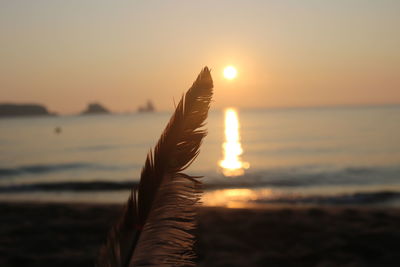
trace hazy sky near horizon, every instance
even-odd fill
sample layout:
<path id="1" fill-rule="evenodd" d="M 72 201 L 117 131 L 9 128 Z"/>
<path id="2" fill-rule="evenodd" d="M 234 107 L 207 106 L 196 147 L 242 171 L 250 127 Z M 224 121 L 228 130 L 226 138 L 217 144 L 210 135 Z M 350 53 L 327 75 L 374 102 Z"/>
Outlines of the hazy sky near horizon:
<path id="1" fill-rule="evenodd" d="M 202 67 L 206 65 L 211 68 L 215 86 L 214 107 L 221 108 L 229 106 L 248 107 L 268 107 L 379 104 L 400 103 L 400 1 L 390 0 L 286 1 L 237 1 L 231 0 L 203 1 L 126 1 L 76 0 L 65 1 L 47 0 L 0 0 L 0 102 L 33 102 L 45 104 L 50 110 L 62 113 L 76 113 L 82 110 L 88 102 L 98 101 L 112 110 L 121 112 L 134 110 L 148 99 L 152 99 L 158 109 L 173 109 L 173 104 L 191 84 Z M 225 80 L 221 74 L 225 65 L 234 65 L 238 71 L 238 77 L 232 81 Z"/>

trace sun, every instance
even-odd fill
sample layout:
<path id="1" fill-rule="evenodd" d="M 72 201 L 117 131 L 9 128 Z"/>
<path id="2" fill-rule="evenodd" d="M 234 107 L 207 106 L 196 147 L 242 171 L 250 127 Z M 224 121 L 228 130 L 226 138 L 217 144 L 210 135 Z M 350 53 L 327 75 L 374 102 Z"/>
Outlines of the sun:
<path id="1" fill-rule="evenodd" d="M 227 66 L 224 70 L 223 73 L 224 77 L 229 80 L 230 80 L 234 79 L 237 75 L 237 71 L 235 67 L 231 66 Z"/>

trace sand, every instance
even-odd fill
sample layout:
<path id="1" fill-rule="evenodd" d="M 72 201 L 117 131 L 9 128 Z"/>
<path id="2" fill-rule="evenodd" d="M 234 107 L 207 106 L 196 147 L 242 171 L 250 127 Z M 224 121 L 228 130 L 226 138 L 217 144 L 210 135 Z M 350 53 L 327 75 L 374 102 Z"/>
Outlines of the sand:
<path id="1" fill-rule="evenodd" d="M 200 208 L 198 214 L 198 229 L 196 234 L 198 238 L 196 249 L 198 256 L 198 266 L 367 266 L 400 266 L 400 209 L 347 208 L 300 208 L 294 207 L 275 207 L 264 209 L 246 209 Z M 13 266 L 94 266 L 96 255 L 101 244 L 105 239 L 110 226 L 120 212 L 121 206 L 113 205 L 0 203 L 0 267 Z"/>

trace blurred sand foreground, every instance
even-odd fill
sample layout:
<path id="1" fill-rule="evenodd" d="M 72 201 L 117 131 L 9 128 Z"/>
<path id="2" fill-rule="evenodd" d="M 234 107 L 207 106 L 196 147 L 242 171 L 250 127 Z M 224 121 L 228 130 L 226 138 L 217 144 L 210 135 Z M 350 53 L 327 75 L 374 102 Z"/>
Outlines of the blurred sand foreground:
<path id="1" fill-rule="evenodd" d="M 396 209 L 385 210 L 381 209 L 355 208 L 315 208 L 273 207 L 269 209 L 252 209 L 199 208 L 197 236 L 198 240 L 196 248 L 199 266 L 369 266 L 400 266 L 400 210 Z M 121 206 L 113 205 L 0 203 L 0 266 L 58 266 L 94 266 L 96 255 L 100 245 L 104 241 L 110 226 L 120 212 Z"/>

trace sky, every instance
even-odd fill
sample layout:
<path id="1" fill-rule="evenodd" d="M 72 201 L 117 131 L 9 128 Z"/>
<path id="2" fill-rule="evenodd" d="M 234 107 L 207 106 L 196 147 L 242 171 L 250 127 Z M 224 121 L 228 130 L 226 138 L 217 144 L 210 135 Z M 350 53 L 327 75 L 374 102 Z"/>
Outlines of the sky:
<path id="1" fill-rule="evenodd" d="M 0 0 L 0 102 L 40 103 L 61 114 L 71 114 L 81 112 L 89 102 L 99 102 L 115 112 L 134 111 L 149 98 L 159 110 L 171 110 L 174 104 L 190 86 L 201 69 L 206 65 L 211 68 L 215 87 L 214 108 L 236 107 L 243 108 L 394 104 L 400 104 L 400 0 L 340 0 L 336 1 L 310 0 L 245 1 L 225 0 L 212 1 L 142 0 L 132 1 L 76 0 L 63 1 L 59 0 Z M 238 71 L 238 77 L 230 82 L 222 77 L 223 68 L 228 65 L 234 65 Z"/>

